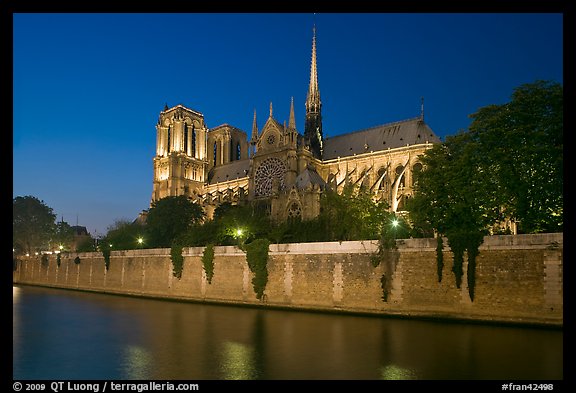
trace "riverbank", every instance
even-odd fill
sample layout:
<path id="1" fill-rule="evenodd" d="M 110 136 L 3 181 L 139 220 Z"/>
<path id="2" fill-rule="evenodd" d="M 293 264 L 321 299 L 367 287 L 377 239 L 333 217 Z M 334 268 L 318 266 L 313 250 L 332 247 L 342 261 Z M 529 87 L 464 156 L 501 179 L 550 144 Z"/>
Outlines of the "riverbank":
<path id="1" fill-rule="evenodd" d="M 86 253 L 62 255 L 59 267 L 55 255 L 42 262 L 40 257 L 21 260 L 13 274 L 13 283 L 170 300 L 280 309 L 450 321 L 562 328 L 563 324 L 563 235 L 558 234 L 491 236 L 485 238 L 477 260 L 475 295 L 474 302 L 469 297 L 465 261 L 461 288 L 457 288 L 451 271 L 452 253 L 445 247 L 442 280 L 438 282 L 435 239 L 408 239 L 399 241 L 396 263 L 382 263 L 377 267 L 372 266 L 370 258 L 378 247 L 373 241 L 269 245 L 268 280 L 263 299 L 257 300 L 251 281 L 253 275 L 248 268 L 244 252 L 235 247 L 215 247 L 213 278 L 209 284 L 203 268 L 201 247 L 183 249 L 184 265 L 181 279 L 174 277 L 169 249 L 149 249 L 112 252 L 108 271 L 101 253 Z"/>

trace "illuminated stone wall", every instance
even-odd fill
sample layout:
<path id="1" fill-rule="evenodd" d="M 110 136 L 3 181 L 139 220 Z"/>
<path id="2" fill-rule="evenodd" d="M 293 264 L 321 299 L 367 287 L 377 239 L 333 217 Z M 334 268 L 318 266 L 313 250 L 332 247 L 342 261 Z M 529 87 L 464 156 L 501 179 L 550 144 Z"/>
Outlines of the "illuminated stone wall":
<path id="1" fill-rule="evenodd" d="M 21 260 L 13 276 L 14 283 L 60 287 L 92 291 L 209 302 L 314 310 L 429 317 L 437 317 L 550 324 L 563 324 L 563 238 L 561 234 L 492 236 L 485 238 L 477 260 L 475 299 L 471 301 L 468 294 L 466 273 L 463 277 L 461 289 L 456 288 L 452 268 L 452 254 L 445 244 L 443 276 L 439 283 L 436 268 L 436 239 L 410 239 L 398 241 L 398 261 L 396 265 L 384 262 L 375 268 L 369 259 L 377 247 L 376 242 L 308 243 L 271 245 L 268 266 L 268 282 L 263 300 L 256 299 L 251 281 L 253 276 L 248 268 L 244 252 L 234 247 L 215 247 L 214 274 L 211 284 L 207 282 L 201 261 L 203 247 L 184 248 L 184 267 L 181 279 L 173 277 L 169 249 L 136 250 L 112 252 L 109 270 L 105 269 L 104 259 L 100 253 L 83 253 L 63 255 L 58 268 L 54 254 L 43 264 L 39 257 Z M 381 279 L 384 272 L 388 278 L 388 298 L 384 302 Z M 81 264 L 73 262 L 77 255 Z"/>

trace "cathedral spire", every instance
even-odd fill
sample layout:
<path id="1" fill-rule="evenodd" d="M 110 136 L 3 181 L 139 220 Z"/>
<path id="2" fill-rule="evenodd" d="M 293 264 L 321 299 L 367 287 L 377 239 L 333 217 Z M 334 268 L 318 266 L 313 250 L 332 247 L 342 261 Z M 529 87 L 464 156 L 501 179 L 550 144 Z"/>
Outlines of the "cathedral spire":
<path id="1" fill-rule="evenodd" d="M 257 141 L 258 135 L 258 131 L 256 115 L 256 109 L 254 109 L 254 114 L 253 121 L 251 138 L 251 142 L 254 143 Z"/>
<path id="2" fill-rule="evenodd" d="M 291 101 L 290 112 L 289 119 L 289 123 L 288 127 L 291 129 L 296 129 L 295 117 L 294 112 L 294 100 L 292 96 Z"/>
<path id="3" fill-rule="evenodd" d="M 316 49 L 316 28 L 314 24 L 313 31 L 312 50 L 312 54 L 310 72 L 310 81 L 306 105 L 307 109 L 317 109 L 319 112 L 320 100 L 320 92 L 318 84 L 317 68 Z"/>
<path id="4" fill-rule="evenodd" d="M 308 145 L 315 158 L 322 158 L 323 142 L 322 124 L 320 90 L 318 83 L 316 49 L 316 28 L 314 24 L 313 30 L 312 49 L 312 54 L 310 72 L 310 83 L 305 106 L 306 108 L 306 119 L 304 137 L 306 145 Z"/>

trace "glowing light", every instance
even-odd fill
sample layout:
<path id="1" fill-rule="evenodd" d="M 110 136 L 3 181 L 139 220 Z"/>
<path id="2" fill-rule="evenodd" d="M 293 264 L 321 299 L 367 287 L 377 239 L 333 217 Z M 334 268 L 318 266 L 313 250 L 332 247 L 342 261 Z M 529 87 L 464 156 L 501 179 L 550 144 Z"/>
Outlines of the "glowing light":
<path id="1" fill-rule="evenodd" d="M 59 248 L 61 250 L 63 250 L 64 246 L 63 248 L 63 245 L 60 245 Z"/>
<path id="2" fill-rule="evenodd" d="M 399 221 L 396 219 L 395 218 L 392 222 L 392 226 L 395 227 L 399 225 Z"/>
<path id="3" fill-rule="evenodd" d="M 243 234 L 243 230 L 241 228 L 237 228 L 239 229 L 236 229 L 236 235 L 237 237 L 241 237 Z"/>
<path id="4" fill-rule="evenodd" d="M 386 380 L 410 380 L 417 379 L 417 376 L 415 372 L 409 369 L 400 367 L 395 365 L 389 365 L 381 368 L 381 379 Z"/>
<path id="5" fill-rule="evenodd" d="M 140 246 L 143 242 L 143 238 L 141 237 L 140 236 L 137 240 L 138 244 L 140 244 Z"/>
<path id="6" fill-rule="evenodd" d="M 221 352 L 222 360 L 220 366 L 224 379 L 229 380 L 248 380 L 255 379 L 257 375 L 255 364 L 254 349 L 247 345 L 234 342 L 225 342 Z"/>
<path id="7" fill-rule="evenodd" d="M 109 244 L 109 247 L 112 248 L 114 246 L 111 244 Z"/>

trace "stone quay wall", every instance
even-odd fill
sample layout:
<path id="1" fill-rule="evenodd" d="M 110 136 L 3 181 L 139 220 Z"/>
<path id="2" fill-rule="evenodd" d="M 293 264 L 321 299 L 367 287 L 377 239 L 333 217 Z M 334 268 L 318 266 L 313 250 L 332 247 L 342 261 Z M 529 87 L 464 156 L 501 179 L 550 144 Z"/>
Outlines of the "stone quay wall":
<path id="1" fill-rule="evenodd" d="M 452 266 L 452 254 L 445 240 L 443 253 L 444 265 L 442 280 L 438 281 L 436 257 L 436 239 L 397 239 L 398 252 L 394 263 L 384 262 L 374 268 L 370 258 L 377 250 L 377 241 L 272 244 L 269 248 L 268 281 L 263 298 L 257 300 L 251 281 L 253 274 L 248 267 L 245 253 L 234 246 L 215 246 L 214 273 L 211 283 L 207 281 L 202 262 L 203 247 L 183 248 L 184 264 L 181 279 L 174 277 L 169 249 L 147 249 L 111 252 L 110 267 L 106 270 L 103 256 L 100 252 L 62 254 L 59 267 L 55 255 L 49 255 L 47 261 L 38 256 L 19 259 L 13 274 L 14 284 L 35 285 L 107 293 L 200 302 L 313 311 L 324 311 L 406 317 L 449 319 L 488 322 L 554 326 L 563 326 L 563 233 L 550 234 L 485 236 L 477 260 L 475 294 L 473 302 L 469 297 L 466 278 L 467 262 L 465 257 L 461 289 L 456 287 Z M 382 274 L 387 276 L 387 299 L 383 300 Z M 75 257 L 80 257 L 80 264 L 75 263 Z"/>

